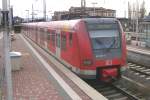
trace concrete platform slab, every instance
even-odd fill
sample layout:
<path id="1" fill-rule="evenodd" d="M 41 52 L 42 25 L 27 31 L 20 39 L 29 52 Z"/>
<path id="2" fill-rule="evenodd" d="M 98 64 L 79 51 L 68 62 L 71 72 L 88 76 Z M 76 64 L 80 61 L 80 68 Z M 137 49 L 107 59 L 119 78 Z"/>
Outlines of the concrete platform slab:
<path id="1" fill-rule="evenodd" d="M 23 55 L 21 61 L 21 63 L 22 69 L 19 71 L 12 72 L 13 90 L 13 99 L 16 100 L 62 100 L 64 99 L 59 93 L 54 86 L 51 81 L 54 81 L 49 79 L 49 74 L 44 71 L 41 64 L 34 58 L 30 51 L 26 46 L 22 40 L 18 37 L 17 38 L 13 43 L 12 41 L 12 50 L 24 53 L 30 55 Z M 6 98 L 6 86 L 5 82 L 4 82 L 2 94 L 3 95 L 2 100 L 5 100 Z"/>
<path id="2" fill-rule="evenodd" d="M 150 49 L 146 48 L 143 48 L 135 46 L 128 45 L 127 48 L 128 52 L 127 53 L 127 60 L 135 63 L 149 67 L 150 67 Z"/>

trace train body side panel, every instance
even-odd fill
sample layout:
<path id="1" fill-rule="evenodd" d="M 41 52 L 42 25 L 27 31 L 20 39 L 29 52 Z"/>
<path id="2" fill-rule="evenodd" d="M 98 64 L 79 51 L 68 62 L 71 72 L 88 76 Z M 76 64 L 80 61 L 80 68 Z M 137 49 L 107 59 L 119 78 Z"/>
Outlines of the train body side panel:
<path id="1" fill-rule="evenodd" d="M 66 48 L 65 49 L 61 48 L 61 59 L 62 59 L 68 63 L 75 67 L 79 67 L 80 63 L 79 52 L 78 51 L 79 47 L 78 46 L 78 42 L 77 37 L 75 32 L 62 32 L 61 34 L 62 38 L 61 37 L 61 42 L 64 40 L 62 40 L 64 35 L 65 37 L 66 35 Z M 70 36 L 72 33 L 72 39 L 70 40 L 71 37 Z"/>
<path id="2" fill-rule="evenodd" d="M 86 60 L 90 60 L 93 64 L 93 57 L 91 44 L 89 38 L 89 36 L 87 32 L 86 27 L 83 21 L 80 21 L 79 25 L 78 26 L 77 37 L 79 44 L 79 48 L 80 62 L 80 67 L 81 69 L 85 69 L 89 68 L 92 69 L 91 65 L 86 66 L 82 63 Z"/>
<path id="3" fill-rule="evenodd" d="M 122 66 L 126 64 L 127 52 L 126 48 L 126 44 L 125 33 L 123 31 L 122 36 Z"/>

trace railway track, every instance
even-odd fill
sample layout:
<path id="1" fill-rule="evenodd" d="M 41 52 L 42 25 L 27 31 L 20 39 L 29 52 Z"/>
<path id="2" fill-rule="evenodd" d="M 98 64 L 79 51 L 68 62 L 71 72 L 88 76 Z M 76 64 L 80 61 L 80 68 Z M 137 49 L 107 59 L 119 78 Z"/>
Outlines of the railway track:
<path id="1" fill-rule="evenodd" d="M 85 80 L 86 82 L 98 91 L 103 95 L 110 100 L 143 100 L 141 94 L 134 91 L 132 91 L 127 88 L 123 87 L 119 84 L 107 84 L 101 83 L 95 80 Z"/>
<path id="2" fill-rule="evenodd" d="M 150 80 L 150 68 L 145 66 L 140 65 L 133 63 L 128 63 L 129 68 L 132 72 L 133 73 L 138 76 L 146 79 L 146 80 Z"/>

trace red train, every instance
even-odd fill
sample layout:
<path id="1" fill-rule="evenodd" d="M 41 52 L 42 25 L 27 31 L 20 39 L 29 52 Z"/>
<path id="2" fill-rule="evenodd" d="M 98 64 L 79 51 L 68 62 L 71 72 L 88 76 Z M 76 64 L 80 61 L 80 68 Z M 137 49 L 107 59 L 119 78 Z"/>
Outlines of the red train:
<path id="1" fill-rule="evenodd" d="M 125 35 L 122 28 L 120 23 L 117 19 L 113 18 L 85 18 L 81 19 L 72 20 L 60 21 L 42 22 L 34 23 L 29 23 L 23 24 L 22 29 L 22 33 L 24 34 L 36 43 L 53 55 L 68 67 L 74 72 L 80 76 L 84 78 L 96 78 L 102 80 L 109 80 L 113 78 L 117 78 L 120 77 L 122 69 L 126 68 L 125 67 L 126 61 L 126 48 Z"/>

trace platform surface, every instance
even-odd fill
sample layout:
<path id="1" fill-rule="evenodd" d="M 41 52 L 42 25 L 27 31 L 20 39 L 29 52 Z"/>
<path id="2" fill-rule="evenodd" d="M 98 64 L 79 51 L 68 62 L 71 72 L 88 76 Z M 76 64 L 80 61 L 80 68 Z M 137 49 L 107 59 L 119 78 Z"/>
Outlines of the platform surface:
<path id="1" fill-rule="evenodd" d="M 13 72 L 12 72 L 13 90 L 13 99 L 16 100 L 61 100 L 63 99 L 59 93 L 55 88 L 51 82 L 51 80 L 47 77 L 49 76 L 48 73 L 43 70 L 41 65 L 39 63 L 33 56 L 29 50 L 26 46 L 24 42 L 18 37 L 15 38 L 17 39 L 13 41 L 11 46 L 13 51 L 21 52 L 22 53 L 21 62 L 21 70 Z M 3 87 L 2 96 L 3 94 L 2 99 L 5 100 L 6 100 L 6 85 L 5 85 Z M 0 43 L 0 50 L 3 48 L 1 48 L 2 43 Z M 1 57 L 0 59 L 0 65 L 1 63 Z M 3 56 L 2 53 L 1 54 L 0 52 L 1 56 Z M 5 81 L 4 83 L 5 84 Z"/>
<path id="2" fill-rule="evenodd" d="M 132 45 L 127 45 L 127 50 L 139 53 L 147 55 L 150 55 L 150 48 L 145 47 L 141 47 Z"/>

